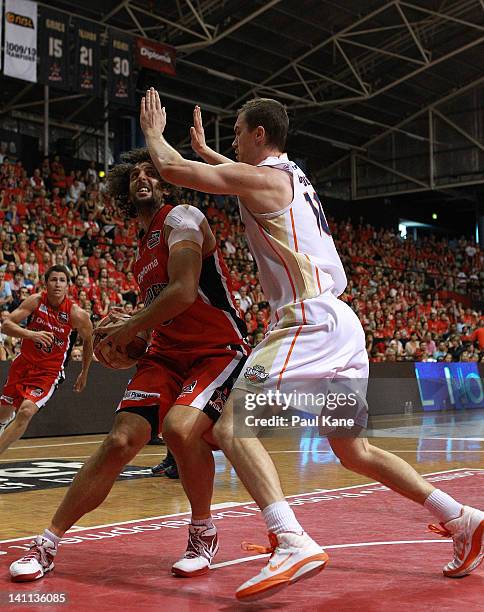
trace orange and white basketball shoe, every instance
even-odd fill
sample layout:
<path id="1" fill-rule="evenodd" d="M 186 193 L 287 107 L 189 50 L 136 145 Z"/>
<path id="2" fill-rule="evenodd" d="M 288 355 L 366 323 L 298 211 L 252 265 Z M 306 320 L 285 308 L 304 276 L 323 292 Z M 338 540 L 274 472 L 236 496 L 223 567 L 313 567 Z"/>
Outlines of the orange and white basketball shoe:
<path id="1" fill-rule="evenodd" d="M 172 566 L 172 572 L 175 576 L 186 577 L 193 577 L 201 575 L 209 571 L 212 560 L 218 551 L 218 539 L 216 527 L 210 527 L 189 525 L 189 536 L 187 548 L 184 556 Z"/>
<path id="2" fill-rule="evenodd" d="M 285 532 L 277 535 L 269 532 L 270 547 L 265 547 L 251 544 L 243 543 L 242 548 L 247 551 L 255 551 L 262 554 L 271 553 L 268 563 L 258 574 L 240 586 L 236 592 L 237 599 L 246 601 L 259 599 L 270 596 L 281 589 L 301 579 L 311 577 L 323 570 L 328 563 L 329 557 L 320 546 L 305 533 L 299 534 L 291 532 Z"/>
<path id="3" fill-rule="evenodd" d="M 443 574 L 448 577 L 457 578 L 468 575 L 480 565 L 484 557 L 484 512 L 464 505 L 460 516 L 446 523 L 440 523 L 440 525 L 429 525 L 429 529 L 443 537 L 452 538 L 454 543 L 454 559 L 447 564 L 443 569 Z"/>
<path id="4" fill-rule="evenodd" d="M 22 582 L 33 581 L 42 578 L 44 574 L 54 569 L 54 558 L 57 553 L 57 548 L 53 542 L 41 536 L 37 536 L 30 544 L 30 551 L 24 556 L 10 565 L 10 573 L 11 577 L 14 582 Z"/>

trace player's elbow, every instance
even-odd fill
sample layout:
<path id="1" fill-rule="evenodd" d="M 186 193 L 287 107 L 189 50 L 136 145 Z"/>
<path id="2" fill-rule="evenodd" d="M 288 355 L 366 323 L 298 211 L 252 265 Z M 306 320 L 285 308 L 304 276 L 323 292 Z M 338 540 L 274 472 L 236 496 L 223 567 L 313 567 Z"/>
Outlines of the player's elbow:
<path id="1" fill-rule="evenodd" d="M 181 284 L 177 287 L 177 295 L 178 299 L 177 301 L 184 310 L 188 309 L 189 307 L 193 305 L 197 298 L 198 292 L 198 287 L 192 284 L 185 283 Z"/>
<path id="2" fill-rule="evenodd" d="M 11 322 L 9 318 L 7 318 L 2 322 L 1 327 L 1 332 L 6 335 L 10 335 L 11 330 L 12 332 Z"/>

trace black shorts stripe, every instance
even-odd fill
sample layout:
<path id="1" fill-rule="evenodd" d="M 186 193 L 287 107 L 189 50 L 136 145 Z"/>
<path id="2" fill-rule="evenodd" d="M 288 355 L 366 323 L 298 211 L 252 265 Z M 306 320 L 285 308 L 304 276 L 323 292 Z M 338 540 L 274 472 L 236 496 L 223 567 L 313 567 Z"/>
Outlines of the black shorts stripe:
<path id="1" fill-rule="evenodd" d="M 247 335 L 247 328 L 244 321 L 239 317 L 237 312 L 230 300 L 216 264 L 217 251 L 203 261 L 199 284 L 200 288 L 209 301 L 211 305 L 228 313 L 239 331 L 243 340 Z"/>
<path id="2" fill-rule="evenodd" d="M 216 422 L 219 418 L 235 382 L 239 376 L 247 360 L 247 356 L 239 351 L 238 352 L 241 356 L 239 361 L 232 371 L 227 377 L 215 390 L 203 409 L 203 411 L 212 421 Z"/>

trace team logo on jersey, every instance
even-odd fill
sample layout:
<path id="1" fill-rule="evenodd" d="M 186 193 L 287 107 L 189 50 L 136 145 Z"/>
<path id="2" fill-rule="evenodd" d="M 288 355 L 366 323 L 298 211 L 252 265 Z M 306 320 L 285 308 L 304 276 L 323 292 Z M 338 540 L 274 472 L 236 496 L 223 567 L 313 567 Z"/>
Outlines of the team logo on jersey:
<path id="1" fill-rule="evenodd" d="M 58 312 L 58 317 L 59 321 L 63 323 L 67 323 L 69 318 L 67 313 L 61 312 L 59 314 Z"/>
<path id="2" fill-rule="evenodd" d="M 159 244 L 160 244 L 161 238 L 161 230 L 152 231 L 147 241 L 147 248 L 152 249 Z"/>
<path id="3" fill-rule="evenodd" d="M 48 314 L 48 309 L 46 305 L 44 304 L 40 304 L 39 309 L 39 311 L 43 313 Z"/>
<path id="4" fill-rule="evenodd" d="M 187 394 L 191 394 L 194 390 L 197 385 L 198 381 L 199 380 L 196 380 L 187 385 L 182 388 L 182 393 L 181 395 Z"/>
<path id="5" fill-rule="evenodd" d="M 259 365 L 255 365 L 251 367 L 247 367 L 244 373 L 244 377 L 253 383 L 263 382 L 269 377 L 269 373 L 266 372 L 264 366 Z"/>

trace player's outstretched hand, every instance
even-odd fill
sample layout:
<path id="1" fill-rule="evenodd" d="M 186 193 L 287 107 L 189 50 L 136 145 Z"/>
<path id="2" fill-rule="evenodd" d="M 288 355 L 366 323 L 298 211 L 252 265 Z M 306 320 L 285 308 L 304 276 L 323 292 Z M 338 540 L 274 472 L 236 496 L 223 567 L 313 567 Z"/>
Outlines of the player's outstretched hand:
<path id="1" fill-rule="evenodd" d="M 194 125 L 190 127 L 191 145 L 194 152 L 201 155 L 202 151 L 206 148 L 206 142 L 202 119 L 201 110 L 198 105 L 194 107 L 193 116 L 193 121 Z"/>
<path id="2" fill-rule="evenodd" d="M 162 135 L 166 125 L 166 113 L 165 108 L 161 106 L 161 102 L 158 92 L 152 87 L 147 90 L 145 97 L 143 97 L 141 101 L 140 120 L 140 124 L 145 136 L 145 137 L 152 136 L 156 137 Z"/>

